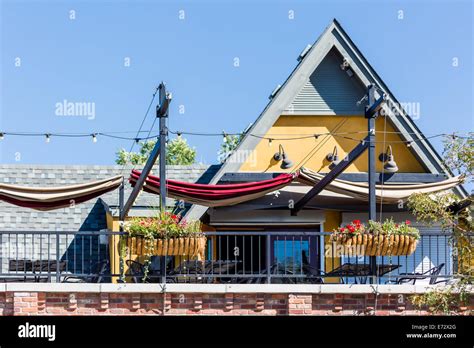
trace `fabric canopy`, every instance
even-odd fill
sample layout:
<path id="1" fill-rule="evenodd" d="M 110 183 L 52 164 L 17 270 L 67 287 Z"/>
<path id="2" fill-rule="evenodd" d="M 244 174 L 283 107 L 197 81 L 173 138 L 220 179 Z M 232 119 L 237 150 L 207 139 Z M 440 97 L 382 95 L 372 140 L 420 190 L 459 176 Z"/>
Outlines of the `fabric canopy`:
<path id="1" fill-rule="evenodd" d="M 465 178 L 462 176 L 458 176 L 438 182 L 419 184 L 392 184 L 376 185 L 376 198 L 378 202 L 392 203 L 396 203 L 400 200 L 406 200 L 412 193 L 433 193 L 450 189 L 462 183 Z M 345 195 L 362 200 L 368 200 L 368 184 L 335 179 L 325 187 L 325 190 Z M 301 168 L 298 177 L 298 181 L 308 185 L 313 186 L 325 176 L 306 168 Z"/>
<path id="2" fill-rule="evenodd" d="M 123 179 L 122 175 L 109 178 L 98 181 L 60 187 L 29 187 L 0 183 L 0 200 L 19 206 L 31 208 L 38 210 L 45 211 L 71 206 L 71 204 L 78 204 L 99 196 L 117 188 L 121 185 Z"/>
<path id="3" fill-rule="evenodd" d="M 217 185 L 196 184 L 171 180 L 167 180 L 167 195 L 170 197 L 192 203 L 210 207 L 226 206 L 233 205 L 261 197 L 268 193 L 275 191 L 289 184 L 298 175 L 294 174 L 282 174 L 274 178 L 258 182 L 252 182 L 239 184 Z M 160 181 L 159 177 L 149 175 L 146 180 L 143 189 L 147 192 L 159 194 L 159 189 Z M 141 174 L 142 173 L 134 169 L 129 180 L 133 187 Z"/>

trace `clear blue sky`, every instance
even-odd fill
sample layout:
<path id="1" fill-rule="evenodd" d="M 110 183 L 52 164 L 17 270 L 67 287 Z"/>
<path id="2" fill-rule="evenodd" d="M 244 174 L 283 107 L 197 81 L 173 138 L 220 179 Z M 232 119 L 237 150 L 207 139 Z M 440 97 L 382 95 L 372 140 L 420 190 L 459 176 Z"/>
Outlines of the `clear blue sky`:
<path id="1" fill-rule="evenodd" d="M 261 113 L 274 86 L 284 81 L 296 64 L 296 57 L 308 43 L 313 43 L 333 18 L 337 19 L 399 100 L 421 103 L 421 116 L 417 123 L 425 134 L 473 131 L 473 9 L 471 1 L 410 1 L 199 1 L 1 1 L 1 100 L 0 131 L 72 132 L 131 131 L 137 130 L 155 87 L 162 80 L 166 81 L 174 97 L 171 109 L 170 128 L 174 130 L 240 132 Z M 54 138 L 46 145 L 44 138 L 6 137 L 0 144 L 1 163 L 90 164 L 113 164 L 117 148 L 129 148 L 130 141 L 101 138 L 95 145 L 90 139 L 68 139 Z M 55 104 L 64 100 L 95 102 L 95 118 L 56 116 Z M 188 137 L 189 143 L 197 149 L 199 162 L 217 163 L 216 153 L 223 138 Z M 178 105 L 185 105 L 185 114 L 178 113 Z M 130 67 L 123 66 L 125 57 L 130 57 Z M 21 67 L 14 66 L 16 57 L 21 58 Z M 234 57 L 239 57 L 240 67 L 234 67 Z M 70 9 L 75 11 L 76 19 L 70 20 Z M 179 18 L 180 10 L 184 10 L 185 20 Z M 289 19 L 289 10 L 294 10 L 294 19 Z M 458 58 L 458 66 L 453 68 L 453 58 Z M 440 141 L 434 141 L 435 146 L 440 150 Z M 400 9 L 404 18 L 398 19 Z"/>

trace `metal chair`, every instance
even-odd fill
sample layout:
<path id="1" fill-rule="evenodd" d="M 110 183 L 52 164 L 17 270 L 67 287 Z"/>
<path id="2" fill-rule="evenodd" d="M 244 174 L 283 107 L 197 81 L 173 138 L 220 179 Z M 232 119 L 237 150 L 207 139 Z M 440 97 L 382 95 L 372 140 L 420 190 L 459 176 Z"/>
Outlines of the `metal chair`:
<path id="1" fill-rule="evenodd" d="M 73 276 L 75 275 L 68 276 L 64 276 L 62 280 L 63 283 L 103 283 L 103 278 L 108 277 L 105 275 L 111 273 L 106 271 L 109 270 L 109 260 L 104 260 L 95 264 L 97 265 L 96 272 L 93 274 L 85 276 Z"/>
<path id="2" fill-rule="evenodd" d="M 445 280 L 437 281 L 437 279 L 442 270 L 445 265 L 446 264 L 442 263 L 432 268 L 427 271 L 421 273 L 417 272 L 411 273 L 400 273 L 398 279 L 386 281 L 386 284 L 394 283 L 397 284 L 415 284 L 417 281 L 425 279 L 430 278 L 429 283 L 430 285 L 445 282 Z"/>

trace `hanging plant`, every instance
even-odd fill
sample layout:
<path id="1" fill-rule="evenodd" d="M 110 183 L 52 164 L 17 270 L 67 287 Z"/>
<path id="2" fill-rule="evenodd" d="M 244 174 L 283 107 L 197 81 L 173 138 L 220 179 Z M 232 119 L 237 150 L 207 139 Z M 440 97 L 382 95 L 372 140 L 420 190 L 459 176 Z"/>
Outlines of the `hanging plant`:
<path id="1" fill-rule="evenodd" d="M 391 218 L 382 223 L 369 220 L 366 226 L 359 220 L 355 220 L 345 226 L 335 229 L 331 235 L 331 241 L 342 248 L 342 253 L 351 256 L 387 256 L 410 255 L 415 251 L 420 234 L 418 229 L 411 226 L 409 219 L 402 223 L 395 223 Z"/>
<path id="2" fill-rule="evenodd" d="M 200 228 L 200 221 L 189 222 L 176 215 L 169 212 L 160 212 L 156 217 L 142 218 L 134 218 L 124 223 L 124 231 L 129 233 L 126 237 L 126 247 L 131 254 L 142 255 L 146 254 L 160 256 L 177 256 L 182 255 L 191 256 L 196 256 L 202 253 L 205 247 L 206 239 Z"/>
<path id="3" fill-rule="evenodd" d="M 201 230 L 199 221 L 187 221 L 182 219 L 180 215 L 176 215 L 169 212 L 159 212 L 156 217 L 142 218 L 133 218 L 123 224 L 123 229 L 128 234 L 121 236 L 119 248 L 120 256 L 122 261 L 127 254 L 141 256 L 145 257 L 143 282 L 147 279 L 152 256 L 183 256 L 192 257 L 203 256 L 206 244 L 206 238 Z M 125 279 L 124 273 L 120 279 Z"/>

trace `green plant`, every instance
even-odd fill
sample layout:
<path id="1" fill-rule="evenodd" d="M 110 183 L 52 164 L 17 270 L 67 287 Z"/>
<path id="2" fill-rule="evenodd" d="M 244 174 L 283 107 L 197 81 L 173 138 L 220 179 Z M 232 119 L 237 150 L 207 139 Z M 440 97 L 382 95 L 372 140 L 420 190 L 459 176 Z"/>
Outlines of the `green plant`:
<path id="1" fill-rule="evenodd" d="M 144 218 L 133 218 L 123 223 L 123 230 L 129 234 L 126 236 L 121 236 L 119 246 L 120 257 L 122 262 L 127 252 L 127 243 L 128 237 L 137 237 L 143 240 L 145 261 L 144 266 L 144 274 L 143 281 L 147 280 L 149 272 L 149 266 L 151 262 L 151 258 L 154 254 L 155 242 L 158 239 L 166 240 L 171 238 L 202 237 L 203 233 L 201 231 L 199 221 L 187 221 L 181 218 L 180 214 L 174 214 L 170 212 L 160 211 L 156 216 Z M 123 270 L 120 279 L 124 279 Z"/>
<path id="2" fill-rule="evenodd" d="M 141 218 L 134 218 L 124 223 L 124 231 L 129 233 L 129 236 L 139 236 L 147 238 L 154 238 L 165 239 L 181 237 L 195 236 L 201 233 L 200 228 L 200 221 L 195 221 L 189 222 L 181 218 L 181 216 L 168 212 L 159 212 L 155 217 Z"/>
<path id="3" fill-rule="evenodd" d="M 221 144 L 221 148 L 218 152 L 218 158 L 221 163 L 225 162 L 226 159 L 230 156 L 240 143 L 243 138 L 244 134 L 239 134 L 237 135 L 226 135 L 225 137 L 225 141 Z"/>
<path id="4" fill-rule="evenodd" d="M 196 150 L 188 145 L 186 139 L 185 139 L 180 136 L 170 141 L 166 146 L 166 165 L 190 165 L 195 163 L 196 154 Z M 151 141 L 140 142 L 140 148 L 138 152 L 128 152 L 122 148 L 116 154 L 116 164 L 123 165 L 129 164 L 134 165 L 141 165 L 145 164 L 157 141 Z"/>
<path id="5" fill-rule="evenodd" d="M 472 282 L 472 277 L 460 277 L 456 283 L 446 287 L 436 288 L 419 295 L 412 295 L 410 299 L 414 306 L 418 309 L 428 308 L 429 311 L 436 314 L 446 314 L 444 315 L 456 314 L 460 306 L 465 306 L 469 303 L 471 294 L 470 293 L 470 285 Z"/>
<path id="6" fill-rule="evenodd" d="M 375 221 L 369 220 L 366 227 L 360 220 L 354 220 L 350 223 L 333 231 L 332 240 L 339 239 L 345 240 L 359 234 L 384 235 L 407 235 L 419 239 L 420 237 L 419 230 L 411 225 L 409 220 L 400 223 L 396 223 L 391 219 L 386 219 L 383 223 Z"/>
<path id="7" fill-rule="evenodd" d="M 443 156 L 443 161 L 446 167 L 460 175 L 465 175 L 469 181 L 472 181 L 474 177 L 474 133 L 470 132 L 467 137 L 460 137 L 455 134 L 449 136 L 445 136 L 443 140 L 444 147 Z"/>

